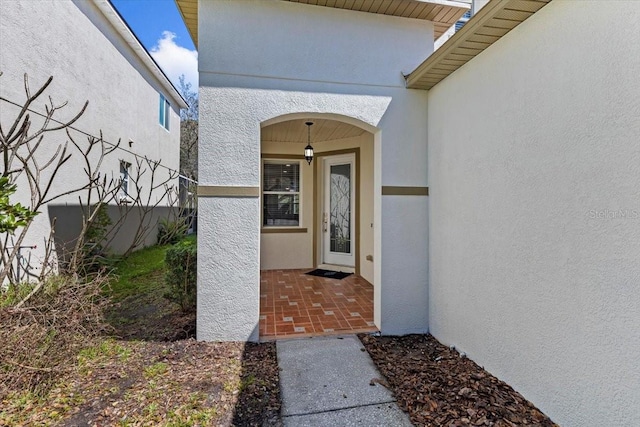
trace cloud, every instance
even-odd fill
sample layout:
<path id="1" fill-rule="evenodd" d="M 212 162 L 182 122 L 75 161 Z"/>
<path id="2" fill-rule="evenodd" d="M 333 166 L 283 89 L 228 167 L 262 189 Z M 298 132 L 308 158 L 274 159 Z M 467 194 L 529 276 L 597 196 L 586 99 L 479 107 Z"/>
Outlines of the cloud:
<path id="1" fill-rule="evenodd" d="M 197 91 L 198 87 L 198 67 L 197 63 L 198 54 L 196 50 L 190 50 L 175 43 L 176 34 L 169 31 L 164 31 L 156 46 L 151 49 L 150 54 L 162 69 L 174 85 L 179 89 L 179 78 L 183 73 L 185 76 L 185 81 L 192 84 L 192 89 Z"/>

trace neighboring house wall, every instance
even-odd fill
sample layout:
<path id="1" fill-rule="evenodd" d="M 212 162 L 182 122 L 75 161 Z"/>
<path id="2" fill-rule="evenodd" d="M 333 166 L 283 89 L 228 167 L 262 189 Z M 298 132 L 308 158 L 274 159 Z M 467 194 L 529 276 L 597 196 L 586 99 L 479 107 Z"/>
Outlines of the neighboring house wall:
<path id="1" fill-rule="evenodd" d="M 640 2 L 584 2 L 554 1 L 431 90 L 429 94 L 430 274 L 429 310 L 430 330 L 438 340 L 455 347 L 523 394 L 561 426 L 636 426 L 640 417 L 640 192 L 640 38 Z"/>
<path id="2" fill-rule="evenodd" d="M 135 174 L 136 155 L 162 162 L 156 182 L 169 177 L 169 169 L 177 171 L 179 167 L 179 110 L 184 104 L 168 81 L 157 77 L 159 69 L 151 70 L 121 35 L 122 28 L 117 28 L 104 16 L 104 11 L 111 11 L 111 19 L 119 20 L 109 3 L 103 0 L 91 1 L 22 1 L 4 2 L 0 10 L 0 38 L 2 45 L 0 53 L 1 96 L 21 105 L 24 100 L 23 74 L 28 73 L 32 92 L 53 75 L 53 82 L 39 101 L 32 106 L 36 112 L 44 113 L 44 105 L 49 94 L 57 105 L 68 100 L 68 106 L 55 116 L 58 120 L 69 119 L 79 111 L 85 101 L 90 101 L 85 114 L 72 126 L 80 131 L 96 136 L 103 135 L 105 141 L 116 143 L 121 139 L 121 148 L 110 155 L 101 167 L 104 174 L 119 179 L 121 160 L 131 163 Z M 60 239 L 73 238 L 73 224 L 79 225 L 78 195 L 71 195 L 53 202 L 55 213 L 46 210 L 39 215 L 25 243 L 42 246 L 43 240 L 49 233 L 49 224 L 53 217 L 63 215 L 68 227 L 59 227 L 57 234 Z M 83 171 L 83 160 L 70 144 L 71 159 L 63 168 L 55 183 L 54 192 L 62 192 L 87 181 Z M 41 152 L 42 157 L 52 154 L 56 147 L 68 139 L 64 131 L 46 134 Z M 159 93 L 164 94 L 171 104 L 169 131 L 159 124 Z M 0 101 L 0 117 L 4 128 L 9 119 L 17 114 L 17 107 Z M 114 242 L 114 251 L 126 249 L 132 233 L 120 233 L 121 238 Z M 82 146 L 86 146 L 87 137 L 80 132 L 71 130 L 72 137 Z M 27 198 L 27 189 L 23 184 L 18 191 L 18 198 Z M 36 114 L 31 114 L 34 129 L 42 119 Z M 148 190 L 150 173 L 144 175 L 143 186 Z M 150 234 L 147 244 L 153 243 L 156 236 L 155 231 Z M 151 204 L 159 198 L 160 191 L 151 198 Z M 131 230 L 132 224 L 127 224 L 126 229 Z M 159 205 L 166 207 L 166 200 Z M 73 216 L 77 221 L 68 221 Z M 129 32 L 130 40 L 135 40 Z"/>
<path id="3" fill-rule="evenodd" d="M 314 266 L 313 253 L 313 227 L 319 225 L 313 223 L 313 211 L 320 208 L 314 201 L 314 185 L 320 186 L 317 191 L 321 194 L 320 182 L 321 176 L 314 182 L 314 164 L 309 165 L 302 157 L 301 169 L 302 181 L 302 210 L 301 227 L 307 228 L 307 233 L 261 233 L 260 268 L 264 270 L 296 268 L 309 268 Z M 373 262 L 365 260 L 367 255 L 373 255 L 373 220 L 374 204 L 373 181 L 374 160 L 373 151 L 374 145 L 373 134 L 366 133 L 360 137 L 331 141 L 313 142 L 316 157 L 313 161 L 320 166 L 323 153 L 354 148 L 360 149 L 360 180 L 356 181 L 358 190 L 357 195 L 360 199 L 360 236 L 358 243 L 360 250 L 360 275 L 373 284 Z M 300 156 L 303 151 L 305 144 L 287 142 L 283 143 L 262 142 L 262 154 L 274 156 L 283 155 L 293 155 Z M 321 237 L 319 230 L 314 231 Z"/>
<path id="4" fill-rule="evenodd" d="M 342 120 L 360 127 L 374 134 L 374 263 L 375 321 L 384 333 L 393 334 L 427 331 L 427 314 L 427 198 L 414 196 L 381 196 L 381 186 L 426 186 L 427 93 L 420 91 L 406 90 L 401 71 L 409 72 L 433 51 L 433 26 L 430 22 L 285 2 L 240 2 L 213 1 L 199 3 L 200 134 L 199 149 L 199 181 L 202 191 L 215 192 L 221 187 L 247 187 L 256 195 L 247 197 L 199 197 L 198 318 L 197 335 L 200 340 L 254 340 L 258 339 L 260 246 L 260 127 L 266 122 L 288 115 L 292 118 L 328 118 Z"/>

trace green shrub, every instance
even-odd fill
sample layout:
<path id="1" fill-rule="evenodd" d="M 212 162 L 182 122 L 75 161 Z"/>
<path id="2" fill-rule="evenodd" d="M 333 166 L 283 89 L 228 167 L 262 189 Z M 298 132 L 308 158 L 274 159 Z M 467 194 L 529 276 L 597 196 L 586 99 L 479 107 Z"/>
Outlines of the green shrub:
<path id="1" fill-rule="evenodd" d="M 84 238 L 84 243 L 81 249 L 80 266 L 81 271 L 85 273 L 93 273 L 109 266 L 110 262 L 108 258 L 107 249 L 104 245 L 112 222 L 108 212 L 108 205 L 102 201 L 91 206 L 90 215 L 97 212 L 91 222 L 87 224 L 87 229 Z"/>
<path id="2" fill-rule="evenodd" d="M 166 218 L 161 218 L 158 225 L 157 241 L 159 245 L 174 244 L 178 242 L 186 233 L 188 229 L 188 225 L 184 218 L 179 218 L 174 221 L 172 221 Z"/>
<path id="3" fill-rule="evenodd" d="M 9 198 L 12 195 L 17 191 L 17 186 L 10 183 L 9 178 L 5 176 L 0 176 L 0 233 L 9 232 L 7 233 L 13 234 L 18 227 L 24 227 L 33 220 L 33 218 L 39 213 L 30 210 L 19 203 L 11 204 Z"/>
<path id="4" fill-rule="evenodd" d="M 197 249 L 196 242 L 192 240 L 184 240 L 167 249 L 165 260 L 167 271 L 165 279 L 170 290 L 164 295 L 168 299 L 179 304 L 185 312 L 194 311 L 196 307 L 197 263 Z"/>

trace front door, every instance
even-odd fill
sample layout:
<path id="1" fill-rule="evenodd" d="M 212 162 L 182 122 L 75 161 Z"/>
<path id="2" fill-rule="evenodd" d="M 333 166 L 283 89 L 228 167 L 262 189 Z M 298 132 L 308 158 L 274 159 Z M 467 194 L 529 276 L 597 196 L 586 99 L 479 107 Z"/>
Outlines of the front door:
<path id="1" fill-rule="evenodd" d="M 355 247 L 356 243 L 355 236 L 355 191 L 356 187 L 355 178 L 355 154 L 342 155 L 325 157 L 323 173 L 324 177 L 324 198 L 322 219 L 323 237 L 323 263 L 351 267 L 355 267 Z"/>

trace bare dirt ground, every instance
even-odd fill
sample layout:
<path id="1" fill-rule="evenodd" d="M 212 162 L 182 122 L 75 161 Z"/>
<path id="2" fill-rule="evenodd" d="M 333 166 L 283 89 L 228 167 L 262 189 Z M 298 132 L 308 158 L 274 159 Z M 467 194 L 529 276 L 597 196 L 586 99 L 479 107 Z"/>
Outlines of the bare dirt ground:
<path id="1" fill-rule="evenodd" d="M 279 380 L 275 343 L 251 344 L 233 342 L 207 343 L 194 341 L 195 319 L 194 313 L 185 313 L 162 297 L 160 278 L 153 277 L 156 286 L 149 286 L 145 292 L 136 292 L 111 305 L 108 311 L 109 337 L 94 337 L 81 349 L 68 354 L 70 359 L 56 383 L 37 394 L 23 389 L 0 386 L 0 426 L 281 426 Z M 373 379 L 394 392 L 400 406 L 417 426 L 556 426 L 553 422 L 510 387 L 455 351 L 442 345 L 431 336 L 379 337 L 361 334 L 360 339 L 385 378 Z M 44 374 L 46 369 L 25 359 L 24 363 L 11 365 L 12 369 L 40 369 Z"/>
<path id="2" fill-rule="evenodd" d="M 429 335 L 412 335 L 401 337 L 377 337 L 369 335 L 358 335 L 379 370 L 387 379 L 389 388 L 395 393 L 399 407 L 410 415 L 412 423 L 417 426 L 494 426 L 498 427 L 530 425 L 547 427 L 556 426 L 552 421 L 508 385 L 493 376 L 469 359 L 461 357 L 459 353 L 446 347 Z"/>
<path id="3" fill-rule="evenodd" d="M 203 343 L 190 339 L 168 343 L 106 340 L 97 347 L 82 351 L 78 359 L 78 367 L 68 373 L 45 397 L 23 396 L 5 396 L 0 413 L 0 425 L 15 426 L 49 425 L 70 426 L 151 426 L 162 425 L 185 426 L 279 426 L 280 403 L 275 344 Z"/>
<path id="4" fill-rule="evenodd" d="M 113 328 L 112 334 L 119 339 L 126 340 L 161 341 L 173 341 L 195 337 L 195 312 L 183 313 L 179 306 L 164 298 L 166 287 L 163 283 L 163 272 L 155 272 L 148 280 L 154 280 L 158 283 L 148 290 L 130 295 L 114 303 L 106 312 L 106 319 Z"/>
<path id="5" fill-rule="evenodd" d="M 177 305 L 168 302 L 155 287 L 148 291 L 133 294 L 108 308 L 109 336 L 87 338 L 87 346 L 77 353 L 69 353 L 70 360 L 55 383 L 37 394 L 27 390 L 0 386 L 0 426 L 272 426 L 281 426 L 279 382 L 275 343 L 254 344 L 233 342 L 221 343 L 197 342 L 192 338 L 195 332 L 195 314 L 182 312 Z M 19 369 L 49 369 L 25 366 Z"/>

